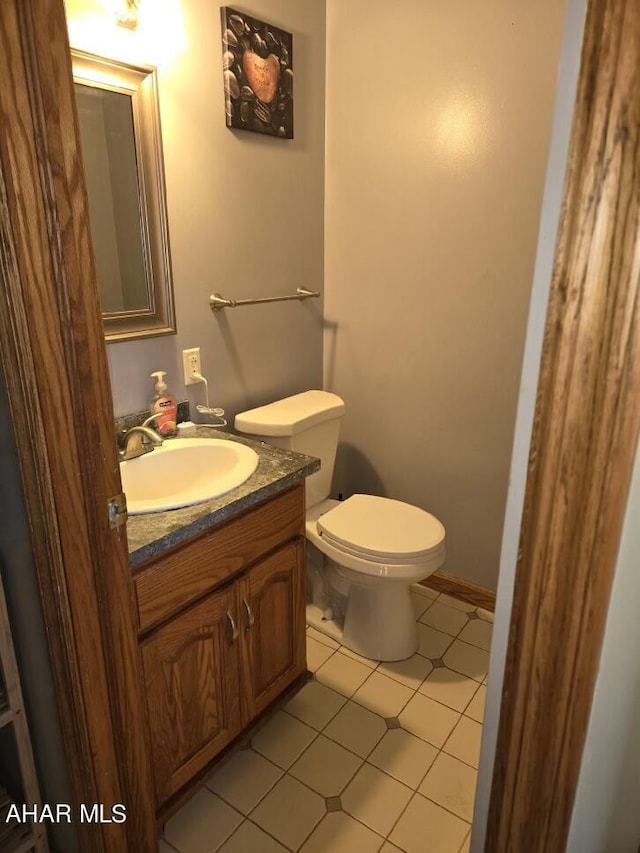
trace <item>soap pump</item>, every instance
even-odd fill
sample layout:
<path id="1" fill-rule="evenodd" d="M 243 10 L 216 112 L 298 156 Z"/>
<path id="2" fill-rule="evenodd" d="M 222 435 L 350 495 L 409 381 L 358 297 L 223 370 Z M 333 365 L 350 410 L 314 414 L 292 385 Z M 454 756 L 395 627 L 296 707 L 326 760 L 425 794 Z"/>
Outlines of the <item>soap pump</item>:
<path id="1" fill-rule="evenodd" d="M 157 371 L 151 374 L 151 377 L 157 379 L 155 386 L 155 394 L 152 399 L 150 405 L 150 411 L 151 415 L 156 415 L 155 422 L 155 428 L 158 433 L 164 437 L 174 436 L 177 431 L 176 418 L 177 420 L 177 403 L 175 398 L 171 395 L 167 393 L 167 386 L 163 379 L 167 372 L 161 371 Z"/>

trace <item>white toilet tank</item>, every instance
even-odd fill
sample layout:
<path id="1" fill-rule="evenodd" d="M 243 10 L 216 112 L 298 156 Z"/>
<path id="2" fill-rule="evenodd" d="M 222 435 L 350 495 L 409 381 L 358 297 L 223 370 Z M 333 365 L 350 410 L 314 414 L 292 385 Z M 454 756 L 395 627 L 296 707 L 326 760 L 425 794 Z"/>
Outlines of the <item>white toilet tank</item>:
<path id="1" fill-rule="evenodd" d="M 341 422 L 345 409 L 343 400 L 333 393 L 317 390 L 311 390 L 250 410 L 237 414 L 235 420 L 235 429 L 281 448 L 321 458 L 321 470 L 306 479 L 306 510 L 329 497 Z"/>

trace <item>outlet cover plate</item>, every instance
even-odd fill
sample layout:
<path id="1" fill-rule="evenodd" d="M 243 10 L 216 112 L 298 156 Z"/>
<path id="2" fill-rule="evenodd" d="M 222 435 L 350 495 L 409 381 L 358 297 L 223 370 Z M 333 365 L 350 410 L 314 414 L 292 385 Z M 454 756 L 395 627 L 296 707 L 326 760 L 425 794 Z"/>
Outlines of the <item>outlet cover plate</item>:
<path id="1" fill-rule="evenodd" d="M 197 384 L 200 380 L 193 377 L 193 373 L 201 373 L 200 348 L 196 347 L 197 348 L 186 349 L 182 351 L 183 361 L 184 379 L 185 385 Z"/>

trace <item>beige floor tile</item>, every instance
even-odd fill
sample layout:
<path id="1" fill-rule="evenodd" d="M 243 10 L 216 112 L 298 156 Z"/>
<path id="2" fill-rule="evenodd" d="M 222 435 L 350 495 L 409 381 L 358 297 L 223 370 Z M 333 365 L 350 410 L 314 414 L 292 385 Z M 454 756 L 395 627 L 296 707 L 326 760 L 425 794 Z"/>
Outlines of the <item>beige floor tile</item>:
<path id="1" fill-rule="evenodd" d="M 478 767 L 482 732 L 482 725 L 468 718 L 463 716 L 459 721 L 443 748 L 445 752 L 476 768 Z"/>
<path id="2" fill-rule="evenodd" d="M 283 844 L 293 850 L 297 850 L 324 816 L 326 812 L 324 799 L 320 796 L 289 775 L 285 775 L 257 807 L 251 815 L 250 819 Z"/>
<path id="3" fill-rule="evenodd" d="M 352 696 L 355 692 L 371 674 L 371 668 L 350 658 L 338 651 L 322 666 L 316 672 L 317 679 L 332 689 L 348 697 Z"/>
<path id="4" fill-rule="evenodd" d="M 317 735 L 316 731 L 282 710 L 274 716 L 252 739 L 252 748 L 279 767 L 287 770 Z"/>
<path id="5" fill-rule="evenodd" d="M 384 718 L 397 717 L 413 694 L 413 690 L 375 670 L 364 684 L 353 694 L 353 700 Z"/>
<path id="6" fill-rule="evenodd" d="M 430 659 L 442 658 L 445 652 L 454 640 L 451 636 L 436 629 L 418 622 L 417 626 L 418 636 L 418 653 Z"/>
<path id="7" fill-rule="evenodd" d="M 459 634 L 459 639 L 485 650 L 489 651 L 491 646 L 492 632 L 493 627 L 491 623 L 480 619 L 469 620 L 469 622 Z"/>
<path id="8" fill-rule="evenodd" d="M 367 761 L 415 790 L 421 782 L 437 755 L 437 749 L 432 745 L 402 729 L 392 729 L 387 732 L 369 757 Z"/>
<path id="9" fill-rule="evenodd" d="M 340 649 L 341 653 L 352 659 L 357 661 L 370 668 L 371 669 L 375 669 L 380 662 L 377 660 L 370 659 L 358 654 L 345 646 L 341 646 Z"/>
<path id="10" fill-rule="evenodd" d="M 420 618 L 423 614 L 433 603 L 433 599 L 427 597 L 421 594 L 415 594 L 412 589 L 410 595 L 416 620 Z"/>
<path id="11" fill-rule="evenodd" d="M 464 627 L 468 621 L 468 617 L 466 613 L 458 609 L 450 607 L 437 600 L 420 618 L 420 622 L 455 637 Z"/>
<path id="12" fill-rule="evenodd" d="M 418 688 L 422 682 L 433 668 L 431 662 L 425 657 L 415 653 L 413 656 L 405 660 L 394 662 L 387 662 L 380 664 L 377 671 L 397 681 L 414 690 Z"/>
<path id="13" fill-rule="evenodd" d="M 391 842 L 395 843 L 408 853 L 457 853 L 469 829 L 469 824 L 416 793 L 390 835 Z"/>
<path id="14" fill-rule="evenodd" d="M 482 684 L 479 688 L 464 712 L 465 716 L 471 717 L 474 720 L 479 723 L 483 723 L 484 717 L 487 690 L 486 685 Z"/>
<path id="15" fill-rule="evenodd" d="M 315 672 L 333 655 L 335 650 L 307 635 L 306 642 L 307 667 L 311 672 Z"/>
<path id="16" fill-rule="evenodd" d="M 439 748 L 443 745 L 453 730 L 461 715 L 457 712 L 417 692 L 400 715 L 400 722 L 403 728 Z"/>
<path id="17" fill-rule="evenodd" d="M 301 849 L 301 853 L 377 853 L 383 840 L 380 836 L 344 812 L 334 812 L 326 815 L 305 843 Z"/>
<path id="18" fill-rule="evenodd" d="M 402 852 L 400 849 L 387 840 L 380 849 L 380 853 L 396 853 L 396 851 Z"/>
<path id="19" fill-rule="evenodd" d="M 322 730 L 330 720 L 340 709 L 348 699 L 319 682 L 313 681 L 306 684 L 289 702 L 285 707 L 286 711 L 310 726 L 318 730 Z"/>
<path id="20" fill-rule="evenodd" d="M 478 648 L 474 646 L 456 639 L 452 644 L 443 657 L 443 661 L 447 667 L 470 677 L 479 682 L 483 681 L 488 669 L 489 655 L 487 651 Z"/>
<path id="21" fill-rule="evenodd" d="M 362 763 L 362 759 L 321 734 L 306 750 L 289 770 L 290 774 L 310 787 L 324 797 L 339 796 L 342 791 L 351 780 Z"/>
<path id="22" fill-rule="evenodd" d="M 435 668 L 419 688 L 419 692 L 455 710 L 462 711 L 466 708 L 479 687 L 476 681 L 446 667 Z"/>
<path id="23" fill-rule="evenodd" d="M 366 762 L 356 775 L 341 797 L 344 810 L 382 836 L 387 835 L 402 812 L 412 795 L 412 790 Z"/>
<path id="24" fill-rule="evenodd" d="M 261 829 L 250 821 L 246 819 L 220 849 L 220 853 L 287 853 L 287 849 L 268 835 Z"/>
<path id="25" fill-rule="evenodd" d="M 206 782 L 207 787 L 246 816 L 282 776 L 283 771 L 252 749 L 238 751 L 218 772 Z"/>
<path id="26" fill-rule="evenodd" d="M 383 718 L 350 700 L 339 712 L 323 731 L 325 735 L 363 758 L 367 756 L 387 731 L 386 723 Z"/>
<path id="27" fill-rule="evenodd" d="M 460 849 L 460 853 L 470 853 L 471 845 L 471 832 L 470 832 L 464 842 Z"/>
<path id="28" fill-rule="evenodd" d="M 312 627 L 307 627 L 307 637 L 312 639 L 335 650 L 340 648 L 340 643 L 326 634 Z"/>
<path id="29" fill-rule="evenodd" d="M 448 754 L 441 752 L 438 756 L 418 790 L 423 795 L 468 822 L 472 822 L 475 793 L 477 780 L 477 771 Z"/>
<path id="30" fill-rule="evenodd" d="M 190 799 L 183 808 L 166 823 L 164 835 L 167 841 L 173 846 L 184 853 L 210 853 L 218 848 L 230 836 L 243 820 L 241 815 L 208 789 L 203 788 Z"/>
<path id="31" fill-rule="evenodd" d="M 476 608 L 472 604 L 457 598 L 444 594 L 440 594 L 437 601 L 442 604 L 468 613 L 474 611 Z"/>

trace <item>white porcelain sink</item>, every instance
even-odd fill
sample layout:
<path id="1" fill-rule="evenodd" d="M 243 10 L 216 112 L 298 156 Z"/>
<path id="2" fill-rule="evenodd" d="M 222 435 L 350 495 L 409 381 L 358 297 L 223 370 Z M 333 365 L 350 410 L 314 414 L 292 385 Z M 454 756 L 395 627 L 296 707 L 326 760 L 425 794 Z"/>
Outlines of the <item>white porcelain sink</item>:
<path id="1" fill-rule="evenodd" d="M 259 457 L 252 449 L 241 443 L 221 439 L 181 438 L 166 441 L 151 452 L 137 458 L 120 463 L 123 490 L 126 496 L 128 513 L 132 515 L 174 509 L 191 505 L 217 497 L 244 483 L 256 469 Z"/>

